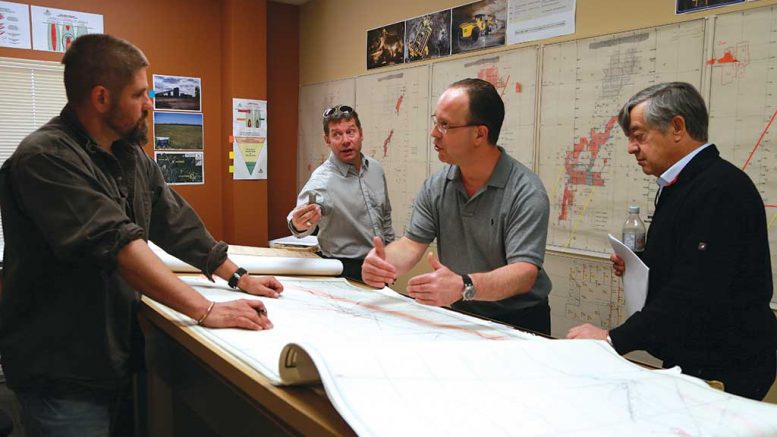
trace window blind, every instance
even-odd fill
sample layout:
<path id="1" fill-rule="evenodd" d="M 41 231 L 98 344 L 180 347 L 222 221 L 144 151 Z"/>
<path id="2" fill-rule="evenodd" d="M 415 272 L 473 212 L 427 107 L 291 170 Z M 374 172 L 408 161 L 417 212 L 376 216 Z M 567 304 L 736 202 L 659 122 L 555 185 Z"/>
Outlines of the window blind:
<path id="1" fill-rule="evenodd" d="M 58 114 L 66 103 L 66 97 L 63 80 L 63 66 L 56 62 L 18 59 L 0 57 L 0 166 L 12 154 L 22 139 Z M 0 227 L 0 260 L 3 252 L 4 244 L 2 230 Z"/>

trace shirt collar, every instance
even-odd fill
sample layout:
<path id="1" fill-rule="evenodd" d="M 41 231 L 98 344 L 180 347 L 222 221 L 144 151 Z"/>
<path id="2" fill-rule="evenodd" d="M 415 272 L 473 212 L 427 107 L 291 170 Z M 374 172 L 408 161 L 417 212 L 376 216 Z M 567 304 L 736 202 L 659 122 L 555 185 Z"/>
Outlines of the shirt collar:
<path id="1" fill-rule="evenodd" d="M 506 186 L 510 174 L 511 166 L 508 156 L 504 149 L 500 146 L 497 146 L 501 153 L 498 161 L 487 183 L 487 185 L 495 187 L 502 188 Z"/>
<path id="2" fill-rule="evenodd" d="M 89 152 L 93 152 L 97 151 L 107 153 L 90 135 L 81 123 L 75 111 L 69 103 L 60 111 L 60 117 L 70 129 L 73 134 L 81 138 L 84 144 L 84 148 Z M 132 145 L 119 138 L 112 145 L 112 150 L 117 151 L 120 149 L 131 149 Z M 142 148 L 142 145 L 137 145 L 138 148 Z"/>
<path id="3" fill-rule="evenodd" d="M 353 172 L 356 173 L 356 169 L 352 164 L 343 162 L 336 157 L 331 151 L 328 160 L 334 165 L 338 172 L 344 176 L 347 176 L 350 170 L 353 169 Z M 360 153 L 362 171 L 366 171 L 369 166 L 369 161 L 363 153 Z"/>
<path id="4" fill-rule="evenodd" d="M 510 174 L 511 166 L 508 156 L 504 149 L 500 146 L 496 146 L 500 151 L 501 153 L 496 165 L 485 185 L 501 188 L 505 187 L 507 183 Z M 453 164 L 448 171 L 447 176 L 447 180 L 461 180 L 461 172 L 459 166 Z"/>
<path id="5" fill-rule="evenodd" d="M 60 117 L 75 135 L 82 138 L 89 147 L 100 147 L 94 141 L 83 126 L 77 116 L 75 111 L 69 103 L 67 103 L 60 113 Z"/>
<path id="6" fill-rule="evenodd" d="M 712 144 L 710 143 L 705 143 L 694 150 L 675 163 L 660 176 L 656 181 L 660 188 L 673 185 L 677 180 L 681 172 L 688 163 L 699 153 Z"/>

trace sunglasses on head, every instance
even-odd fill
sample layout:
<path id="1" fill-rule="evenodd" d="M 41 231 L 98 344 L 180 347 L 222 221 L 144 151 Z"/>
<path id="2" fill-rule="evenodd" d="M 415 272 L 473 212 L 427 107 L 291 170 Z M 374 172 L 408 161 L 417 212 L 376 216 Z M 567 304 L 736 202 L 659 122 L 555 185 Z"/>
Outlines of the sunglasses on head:
<path id="1" fill-rule="evenodd" d="M 337 113 L 348 114 L 354 111 L 350 106 L 344 105 L 337 105 L 327 109 L 323 113 L 323 117 L 328 117 L 333 115 Z"/>

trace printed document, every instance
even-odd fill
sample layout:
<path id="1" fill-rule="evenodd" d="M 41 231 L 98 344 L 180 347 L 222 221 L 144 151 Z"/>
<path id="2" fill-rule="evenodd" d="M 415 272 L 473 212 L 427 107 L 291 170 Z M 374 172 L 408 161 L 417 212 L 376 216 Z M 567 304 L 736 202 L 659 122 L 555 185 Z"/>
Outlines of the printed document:
<path id="1" fill-rule="evenodd" d="M 639 257 L 619 240 L 610 234 L 607 235 L 615 254 L 624 260 L 626 269 L 623 276 L 624 286 L 626 317 L 629 317 L 637 311 L 641 310 L 645 304 L 648 287 L 649 269 Z"/>

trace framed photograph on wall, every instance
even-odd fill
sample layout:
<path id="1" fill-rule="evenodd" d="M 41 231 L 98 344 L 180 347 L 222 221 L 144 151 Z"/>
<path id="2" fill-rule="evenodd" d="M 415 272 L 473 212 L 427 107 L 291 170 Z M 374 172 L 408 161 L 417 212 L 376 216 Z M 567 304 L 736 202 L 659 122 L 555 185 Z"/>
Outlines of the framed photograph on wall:
<path id="1" fill-rule="evenodd" d="M 159 110 L 168 110 L 201 112 L 201 79 L 193 77 L 171 76 L 153 74 L 154 109 Z"/>
<path id="2" fill-rule="evenodd" d="M 724 6 L 738 3 L 742 3 L 746 0 L 676 0 L 676 14 L 680 14 L 699 11 L 701 10 Z"/>
<path id="3" fill-rule="evenodd" d="M 164 178 L 167 183 L 173 185 L 198 185 L 204 183 L 204 152 L 163 152 L 155 151 L 155 159 L 162 172 Z"/>
<path id="4" fill-rule="evenodd" d="M 450 31 L 451 25 L 451 10 L 447 9 L 407 20 L 406 22 L 405 63 L 410 62 L 446 56 L 450 55 L 451 45 Z"/>
<path id="5" fill-rule="evenodd" d="M 486 48 L 505 45 L 506 37 L 507 9 L 506 0 L 482 0 L 452 9 L 452 54 L 478 50 Z"/>
<path id="6" fill-rule="evenodd" d="M 405 22 L 404 21 L 369 30 L 367 34 L 367 69 L 371 69 L 389 65 L 404 63 Z"/>
<path id="7" fill-rule="evenodd" d="M 203 124 L 203 115 L 200 113 L 168 112 L 158 111 L 153 113 L 154 133 L 154 149 L 158 150 L 162 149 L 193 150 L 203 150 L 204 139 Z"/>

